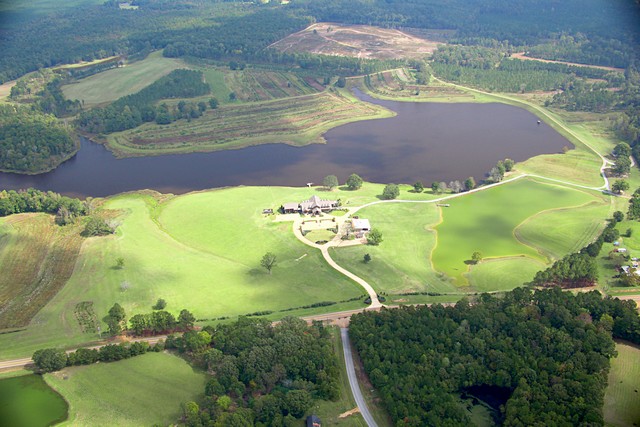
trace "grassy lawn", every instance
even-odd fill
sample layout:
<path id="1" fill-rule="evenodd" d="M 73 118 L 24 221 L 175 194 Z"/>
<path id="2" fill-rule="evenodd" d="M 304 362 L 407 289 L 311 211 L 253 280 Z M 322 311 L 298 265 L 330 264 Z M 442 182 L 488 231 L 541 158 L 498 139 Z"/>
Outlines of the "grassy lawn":
<path id="1" fill-rule="evenodd" d="M 476 292 L 508 291 L 520 286 L 524 283 L 532 280 L 535 274 L 542 269 L 546 268 L 546 264 L 538 260 L 522 256 L 523 257 L 503 258 L 486 260 L 472 267 L 468 277 L 469 283 Z"/>
<path id="2" fill-rule="evenodd" d="M 191 68 L 179 59 L 162 57 L 162 51 L 157 51 L 150 54 L 146 59 L 128 64 L 124 67 L 111 69 L 80 80 L 75 83 L 63 86 L 62 91 L 66 98 L 71 100 L 78 99 L 84 101 L 84 107 L 87 108 L 112 102 L 121 97 L 137 92 L 178 68 Z"/>
<path id="3" fill-rule="evenodd" d="M 330 241 L 337 235 L 333 232 L 328 230 L 314 230 L 305 234 L 305 238 L 311 242 L 324 241 Z"/>
<path id="4" fill-rule="evenodd" d="M 67 368 L 61 371 L 45 375 L 45 380 L 69 402 L 69 419 L 63 425 L 120 426 L 163 425 L 175 423 L 180 415 L 180 404 L 186 401 L 195 400 L 204 393 L 205 375 L 195 370 L 182 359 L 166 353 L 149 353 L 144 355 L 113 363 L 102 363 L 86 366 Z"/>
<path id="5" fill-rule="evenodd" d="M 518 256 L 524 256 L 543 262 L 547 261 L 535 249 L 520 242 L 514 237 L 514 229 L 532 216 L 542 211 L 581 205 L 594 201 L 594 197 L 584 192 L 553 185 L 544 184 L 530 180 L 518 181 L 462 197 L 450 200 L 450 207 L 442 209 L 443 222 L 436 227 L 438 234 L 438 243 L 432 258 L 436 270 L 441 271 L 453 278 L 458 286 L 467 285 L 465 274 L 468 270 L 468 263 L 473 252 L 479 251 L 484 258 L 496 258 Z M 544 241 L 538 242 L 545 248 Z"/>
<path id="6" fill-rule="evenodd" d="M 608 426 L 635 426 L 640 425 L 640 364 L 637 363 L 640 359 L 640 348 L 624 343 L 620 342 L 616 346 L 618 357 L 611 359 L 611 367 L 609 375 L 608 386 L 606 390 L 604 408 L 603 408 L 605 423 Z"/>
<path id="7" fill-rule="evenodd" d="M 371 206 L 358 211 L 358 216 L 369 219 L 372 226 L 382 232 L 384 241 L 378 246 L 356 246 L 332 249 L 330 254 L 338 264 L 366 280 L 379 292 L 396 293 L 415 291 L 452 292 L 457 289 L 448 282 L 440 278 L 431 266 L 430 257 L 436 242 L 435 234 L 431 229 L 439 220 L 439 212 L 435 204 L 418 204 L 386 203 Z M 367 252 L 373 260 L 365 265 L 363 258 Z"/>

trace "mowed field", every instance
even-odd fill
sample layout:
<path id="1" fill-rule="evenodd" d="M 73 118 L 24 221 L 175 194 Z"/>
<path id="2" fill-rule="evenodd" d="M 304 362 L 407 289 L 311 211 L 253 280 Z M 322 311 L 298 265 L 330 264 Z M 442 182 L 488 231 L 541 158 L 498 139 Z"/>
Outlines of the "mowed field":
<path id="1" fill-rule="evenodd" d="M 331 23 L 316 23 L 297 33 L 293 34 L 269 46 L 283 52 L 305 52 L 317 54 L 344 56 L 371 59 L 391 59 L 410 58 L 421 59 L 431 54 L 440 43 L 413 35 L 397 30 L 361 25 L 354 25 L 348 26 Z"/>
<path id="2" fill-rule="evenodd" d="M 0 263 L 2 274 L 0 274 L 0 329 L 15 328 L 26 326 L 34 315 L 62 288 L 71 275 L 83 240 L 79 233 L 81 229 L 77 224 L 64 227 L 55 226 L 52 216 L 44 214 L 22 214 L 0 219 Z"/>
<path id="3" fill-rule="evenodd" d="M 121 97 L 135 93 L 178 68 L 191 68 L 179 59 L 162 57 L 162 51 L 157 51 L 150 54 L 146 59 L 128 64 L 123 67 L 108 70 L 80 80 L 76 82 L 62 87 L 63 94 L 67 99 L 84 101 L 84 107 L 88 108 L 98 105 L 104 105 L 116 100 Z"/>
<path id="4" fill-rule="evenodd" d="M 459 287 L 467 284 L 466 274 L 469 268 L 469 261 L 473 252 L 479 251 L 486 258 L 494 258 L 523 256 L 538 264 L 547 260 L 535 248 L 526 245 L 516 239 L 514 233 L 516 228 L 533 216 L 541 212 L 561 208 L 575 207 L 598 201 L 594 196 L 585 192 L 526 179 L 503 185 L 462 197 L 450 200 L 450 207 L 442 208 L 443 222 L 436 227 L 438 234 L 438 243 L 433 253 L 434 268 L 451 276 Z M 580 211 L 576 210 L 575 214 L 583 218 L 583 222 L 576 220 L 573 225 L 574 229 L 566 239 L 567 250 L 589 240 L 593 217 L 589 218 Z M 535 233 L 538 227 L 545 227 L 545 221 L 539 221 L 527 229 L 520 232 L 524 239 L 528 238 L 527 232 L 533 232 L 537 239 L 532 237 L 542 247 L 546 246 L 546 239 L 538 237 L 543 233 Z M 523 282 L 527 277 L 517 277 Z M 498 268 L 495 274 L 501 274 Z M 485 268 L 484 274 L 490 272 Z M 536 271 L 532 267 L 529 272 Z"/>
<path id="5" fill-rule="evenodd" d="M 180 403 L 196 400 L 204 394 L 205 374 L 197 371 L 181 358 L 165 353 L 149 353 L 133 358 L 111 363 L 101 363 L 85 366 L 66 368 L 61 371 L 44 375 L 46 382 L 63 396 L 69 404 L 69 420 L 58 425 L 65 426 L 96 426 L 94 427 L 164 425 L 177 422 L 181 414 Z"/>
<path id="6" fill-rule="evenodd" d="M 180 120 L 169 125 L 145 124 L 135 129 L 110 135 L 107 144 L 116 155 L 124 157 L 129 156 L 201 151 L 212 151 L 266 143 L 286 143 L 294 145 L 304 145 L 316 142 L 325 142 L 321 135 L 332 127 L 359 120 L 391 117 L 393 113 L 379 106 L 360 102 L 345 92 L 332 91 L 318 94 L 278 100 L 244 104 L 234 104 L 207 111 L 201 118 L 192 121 Z"/>
<path id="7" fill-rule="evenodd" d="M 615 358 L 611 359 L 611 365 L 608 382 L 608 386 L 605 393 L 604 414 L 605 423 L 607 426 L 624 427 L 640 425 L 640 364 L 637 363 L 640 358 L 640 349 L 636 346 L 621 342 L 617 342 L 616 349 L 619 355 Z"/>

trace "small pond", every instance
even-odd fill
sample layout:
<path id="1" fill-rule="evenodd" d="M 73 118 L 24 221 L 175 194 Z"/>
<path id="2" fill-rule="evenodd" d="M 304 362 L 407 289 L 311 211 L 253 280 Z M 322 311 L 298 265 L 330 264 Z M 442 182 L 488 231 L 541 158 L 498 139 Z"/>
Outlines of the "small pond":
<path id="1" fill-rule="evenodd" d="M 68 415 L 68 405 L 61 395 L 47 385 L 42 376 L 31 374 L 12 378 L 0 379 L 0 427 L 46 427 L 64 421 Z"/>
<path id="2" fill-rule="evenodd" d="M 470 176 L 481 179 L 497 161 L 507 157 L 520 161 L 540 154 L 561 152 L 563 146 L 572 147 L 571 143 L 545 123 L 538 124 L 537 117 L 525 110 L 504 104 L 453 104 L 380 101 L 358 92 L 360 99 L 378 104 L 397 112 L 394 118 L 356 122 L 335 128 L 324 134 L 328 144 L 314 144 L 303 147 L 294 147 L 282 144 L 270 144 L 226 151 L 117 159 L 102 146 L 83 138 L 81 149 L 76 156 L 51 172 L 35 176 L 0 173 L 0 189 L 38 188 L 75 196 L 103 196 L 140 189 L 153 189 L 163 192 L 181 193 L 209 188 L 243 185 L 276 185 L 303 186 L 309 182 L 320 183 L 325 175 L 335 174 L 342 183 L 352 173 L 357 173 L 367 181 L 385 183 L 413 183 L 420 180 L 428 186 L 433 181 L 463 180 Z"/>

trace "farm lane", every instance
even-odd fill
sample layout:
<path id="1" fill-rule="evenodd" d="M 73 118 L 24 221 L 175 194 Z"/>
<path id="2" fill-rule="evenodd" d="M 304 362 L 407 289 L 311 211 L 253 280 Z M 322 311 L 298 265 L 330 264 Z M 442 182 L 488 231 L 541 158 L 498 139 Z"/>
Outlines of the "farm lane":
<path id="1" fill-rule="evenodd" d="M 358 380 L 355 371 L 355 367 L 348 334 L 348 328 L 341 328 L 341 337 L 348 379 L 356 404 L 365 421 L 369 427 L 377 427 L 377 424 L 372 416 L 361 392 Z"/>

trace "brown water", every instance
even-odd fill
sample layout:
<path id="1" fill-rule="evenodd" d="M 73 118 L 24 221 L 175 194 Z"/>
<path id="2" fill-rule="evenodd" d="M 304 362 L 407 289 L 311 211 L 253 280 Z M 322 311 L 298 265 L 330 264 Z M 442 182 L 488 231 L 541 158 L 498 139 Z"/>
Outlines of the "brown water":
<path id="1" fill-rule="evenodd" d="M 346 124 L 324 134 L 328 144 L 315 144 L 303 147 L 293 147 L 282 144 L 270 144 L 227 151 L 118 159 L 102 146 L 83 139 L 81 149 L 76 156 L 51 172 L 35 176 L 0 173 L 0 189 L 15 189 L 33 187 L 74 196 L 104 196 L 132 190 L 153 189 L 163 192 L 181 193 L 209 188 L 242 185 L 274 185 L 303 186 L 308 182 L 320 183 L 325 175 L 335 174 L 342 183 L 352 173 L 357 173 L 367 181 L 385 183 L 413 183 L 420 180 L 427 185 L 434 181 L 465 180 L 469 175 L 481 180 L 496 162 L 507 157 L 520 161 L 540 154 L 560 152 L 563 146 L 573 147 L 571 143 L 546 124 L 537 124 L 537 117 L 525 110 L 502 104 L 458 104 L 412 103 L 375 100 L 361 93 L 356 93 L 361 99 L 381 105 L 398 113 L 397 117 Z"/>

